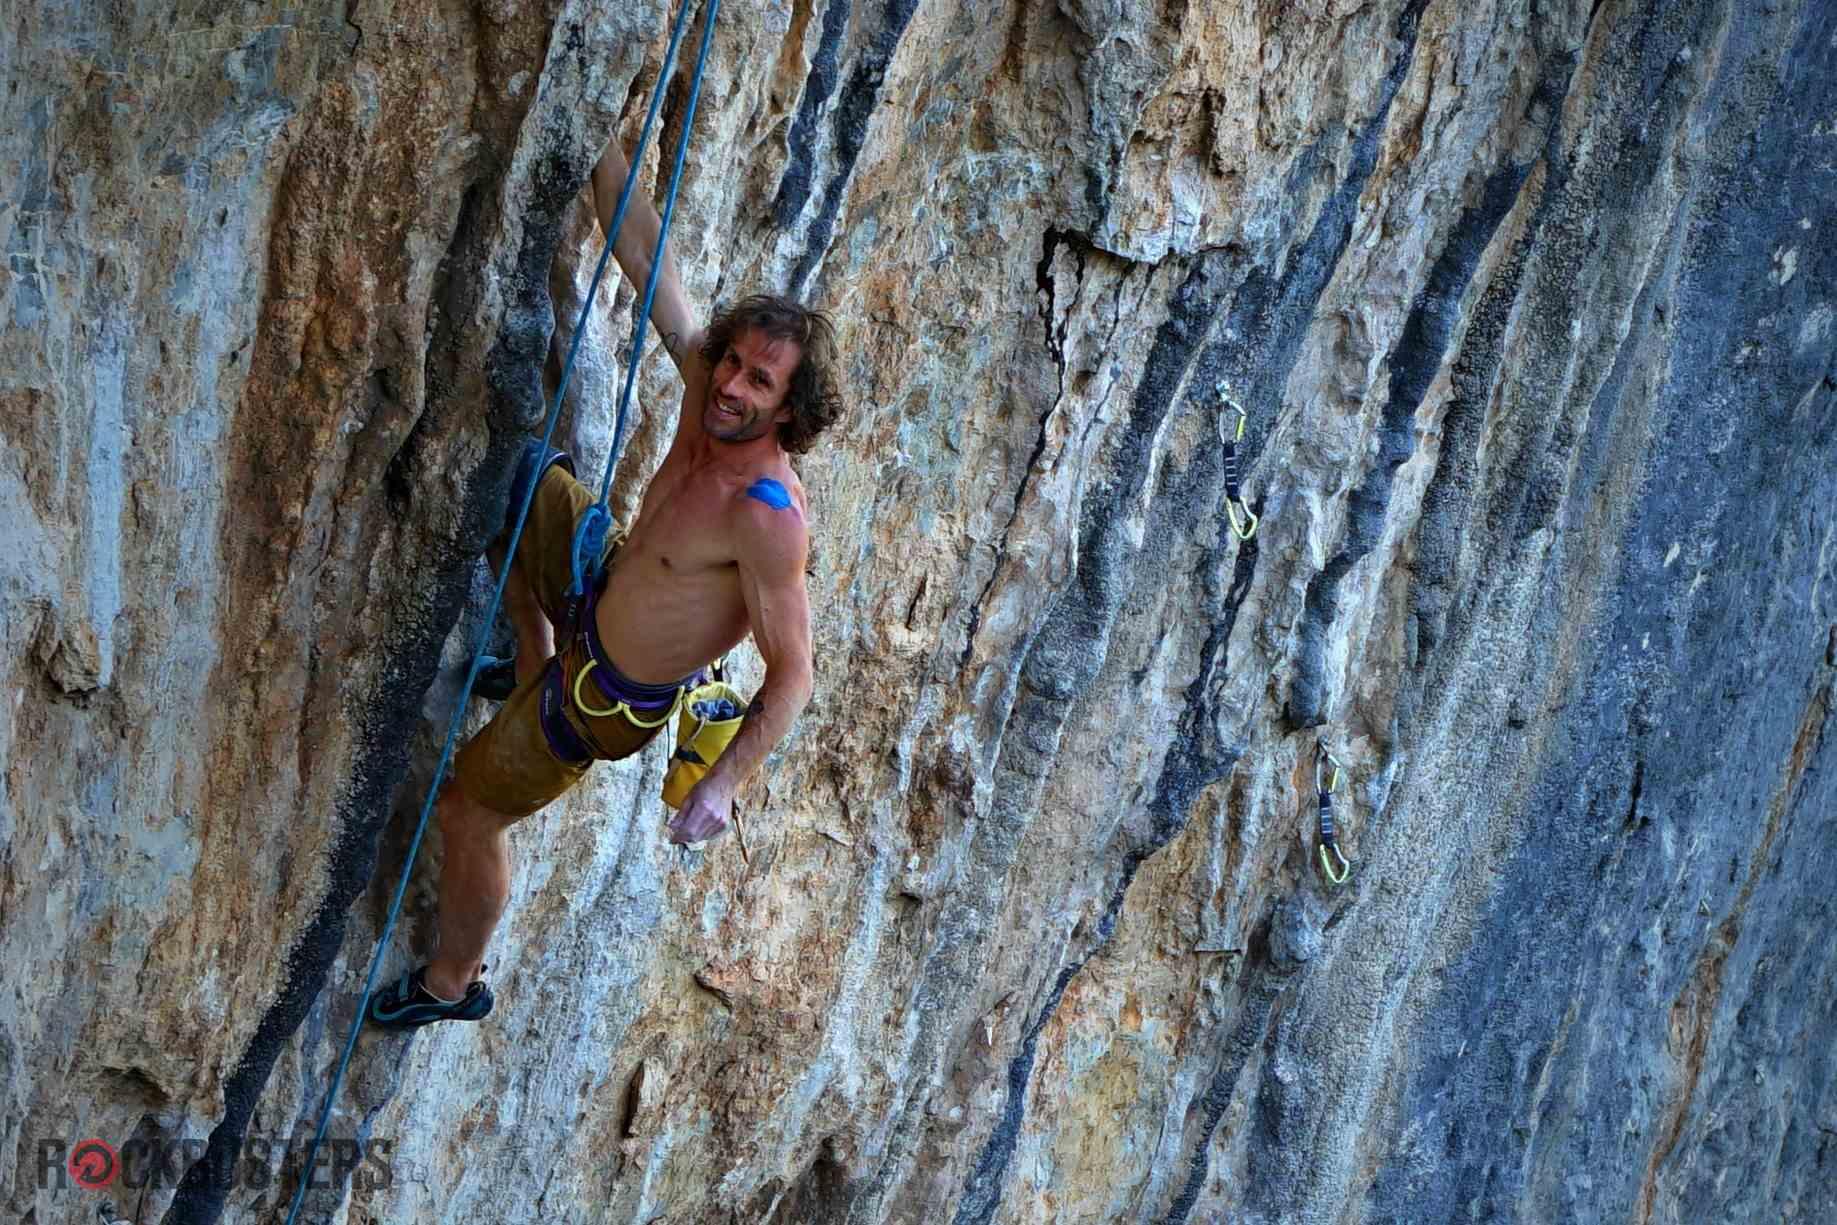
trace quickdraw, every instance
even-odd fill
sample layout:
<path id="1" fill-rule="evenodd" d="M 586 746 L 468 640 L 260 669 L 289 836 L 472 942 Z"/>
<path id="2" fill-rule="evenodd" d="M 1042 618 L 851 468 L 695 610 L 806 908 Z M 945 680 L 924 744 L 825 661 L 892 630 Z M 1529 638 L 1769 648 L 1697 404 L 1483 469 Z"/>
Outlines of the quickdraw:
<path id="1" fill-rule="evenodd" d="M 1351 863 L 1339 849 L 1332 817 L 1332 793 L 1340 787 L 1344 775 L 1340 765 L 1333 759 L 1323 740 L 1318 744 L 1315 765 L 1315 782 L 1319 819 L 1319 855 L 1322 868 L 1329 882 L 1336 886 L 1344 884 L 1351 874 Z"/>
<path id="2" fill-rule="evenodd" d="M 1232 393 L 1228 381 L 1221 378 L 1214 388 L 1221 402 L 1221 410 L 1217 419 L 1217 426 L 1224 453 L 1226 496 L 1226 509 L 1232 531 L 1241 541 L 1249 541 L 1255 534 L 1260 519 L 1242 497 L 1237 446 L 1242 442 L 1249 414 Z M 1236 416 L 1236 427 L 1227 427 L 1227 420 L 1233 412 Z"/>

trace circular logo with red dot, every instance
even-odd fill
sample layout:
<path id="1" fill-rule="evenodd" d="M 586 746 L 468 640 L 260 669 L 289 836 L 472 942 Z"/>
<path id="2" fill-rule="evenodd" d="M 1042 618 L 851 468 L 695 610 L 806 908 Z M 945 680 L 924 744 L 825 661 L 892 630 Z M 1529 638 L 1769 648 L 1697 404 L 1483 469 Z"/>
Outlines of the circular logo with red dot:
<path id="1" fill-rule="evenodd" d="M 72 1148 L 67 1159 L 68 1172 L 77 1184 L 86 1190 L 100 1190 L 112 1183 L 119 1173 L 119 1160 L 115 1149 L 104 1140 L 92 1138 L 80 1142 Z"/>

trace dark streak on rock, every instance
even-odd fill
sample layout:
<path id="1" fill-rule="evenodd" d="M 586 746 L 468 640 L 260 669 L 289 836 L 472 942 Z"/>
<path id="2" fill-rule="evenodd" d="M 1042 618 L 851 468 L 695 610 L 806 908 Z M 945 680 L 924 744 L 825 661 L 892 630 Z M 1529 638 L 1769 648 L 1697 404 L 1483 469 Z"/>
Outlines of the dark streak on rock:
<path id="1" fill-rule="evenodd" d="M 1065 337 L 1064 326 L 1055 329 L 1054 318 L 1057 294 L 1052 269 L 1056 253 L 1062 245 L 1071 244 L 1078 257 L 1080 281 L 1084 267 L 1085 252 L 1077 237 L 1064 230 L 1049 226 L 1043 238 L 1042 255 L 1036 266 L 1036 289 L 1039 296 L 1038 305 L 1048 349 L 1054 360 L 1060 395 L 1064 392 L 1065 363 L 1063 342 Z"/>
<path id="2" fill-rule="evenodd" d="M 964 645 L 958 660 L 959 670 L 966 667 L 979 629 L 982 608 L 998 576 L 1001 559 L 1006 556 L 1008 544 L 1027 489 L 1047 444 L 1047 426 L 1059 403 L 1057 397 L 1042 415 L 1033 449 L 1024 468 L 1011 510 L 996 547 L 992 571 L 975 599 L 971 601 Z M 1052 307 L 1055 290 L 1051 274 L 1051 265 L 1055 251 L 1061 243 L 1078 244 L 1078 238 L 1050 227 L 1045 237 L 1044 255 L 1035 270 L 1045 299 L 1041 306 L 1042 322 L 1049 350 L 1055 361 L 1060 399 L 1064 390 L 1063 329 L 1054 332 Z M 1084 267 L 1084 249 L 1076 246 L 1078 252 L 1080 276 Z"/>
<path id="3" fill-rule="evenodd" d="M 1644 783 L 1644 760 L 1636 757 L 1629 789 L 1629 794 L 1626 813 L 1623 823 L 1623 832 L 1630 834 L 1638 830 L 1642 824 L 1650 824 L 1650 819 L 1639 812 Z"/>
<path id="4" fill-rule="evenodd" d="M 1184 1225 L 1197 1202 L 1210 1166 L 1210 1141 L 1234 1095 L 1239 1077 L 1253 1052 L 1267 1043 L 1271 1014 L 1290 977 L 1275 967 L 1262 963 L 1247 973 L 1238 1018 L 1219 1053 L 1217 1069 L 1201 1095 L 1192 1104 L 1201 1110 L 1199 1137 L 1188 1156 L 1187 1178 L 1157 1225 Z M 1268 942 L 1266 921 L 1252 947 L 1266 949 Z"/>
<path id="5" fill-rule="evenodd" d="M 335 817 L 337 832 L 327 853 L 327 891 L 288 954 L 276 995 L 224 1084 L 224 1111 L 200 1159 L 187 1168 L 162 1225 L 214 1225 L 222 1213 L 231 1182 L 219 1173 L 235 1168 L 253 1111 L 279 1056 L 322 991 L 343 944 L 348 909 L 371 885 L 380 839 L 389 823 L 392 797 L 407 774 L 411 738 L 401 733 L 419 721 L 423 697 L 438 671 L 442 646 L 464 607 L 477 557 L 502 522 L 511 458 L 520 437 L 543 412 L 540 362 L 547 352 L 550 327 L 547 275 L 561 232 L 560 220 L 590 169 L 555 154 L 539 165 L 518 259 L 497 341 L 484 362 L 493 397 L 488 414 L 493 438 L 478 479 L 470 481 L 457 537 L 434 543 L 429 579 L 421 600 L 395 625 L 378 685 L 353 711 L 361 727 L 346 801 Z M 478 297 L 479 270 L 488 259 L 499 218 L 476 205 L 456 228 L 435 297 L 444 302 L 428 349 L 429 393 L 425 412 L 390 465 L 400 496 L 412 502 L 415 453 L 429 432 L 474 409 L 442 401 L 438 389 L 454 385 L 449 373 L 469 343 L 462 333 Z M 313 1095 L 310 1117 L 315 1120 L 322 1098 Z M 360 1140 L 375 1112 L 366 1111 Z M 491 194 L 476 191 L 467 197 L 477 201 Z"/>
<path id="6" fill-rule="evenodd" d="M 988 1225 L 1001 1199 L 1002 1178 L 1023 1118 L 1026 1093 L 1037 1051 L 1038 1037 L 1058 1006 L 1070 982 L 1109 937 L 1133 868 L 1133 864 L 1109 903 L 1100 926 L 1099 941 L 1082 957 L 1061 969 L 1045 1003 L 1028 1028 L 1016 1056 L 1010 1061 L 1006 1076 L 1007 1094 L 1002 1116 L 980 1154 L 966 1186 L 952 1225 Z"/>
<path id="7" fill-rule="evenodd" d="M 828 248 L 842 196 L 866 139 L 870 117 L 878 101 L 886 70 L 917 7 L 918 0 L 888 0 L 884 24 L 860 53 L 833 114 L 834 172 L 824 188 L 819 211 L 810 226 L 803 254 L 790 277 L 788 292 L 796 296 Z"/>
<path id="8" fill-rule="evenodd" d="M 1507 163 L 1492 171 L 1481 190 L 1479 202 L 1461 213 L 1415 301 L 1390 358 L 1390 393 L 1379 420 L 1377 461 L 1350 497 L 1347 534 L 1340 551 L 1309 582 L 1297 635 L 1296 674 L 1283 716 L 1294 728 L 1315 727 L 1325 720 L 1324 661 L 1327 633 L 1338 612 L 1339 586 L 1347 573 L 1375 547 L 1382 534 L 1396 472 L 1415 450 L 1413 418 L 1445 360 L 1462 313 L 1462 303 L 1483 256 L 1501 224 L 1516 205 L 1532 165 Z M 1576 60 L 1572 54 L 1548 65 L 1529 106 L 1532 113 L 1542 113 L 1553 129 Z M 1377 130 L 1368 130 L 1369 139 L 1376 140 Z"/>
<path id="9" fill-rule="evenodd" d="M 1000 540 L 996 546 L 990 574 L 976 598 L 971 602 L 964 646 L 958 661 L 959 671 L 966 667 L 979 630 L 982 607 L 994 585 L 1000 571 L 1001 560 L 1006 556 L 1013 527 L 1019 514 L 1026 492 L 1047 444 L 1048 426 L 1057 405 L 1056 400 L 1041 417 L 1035 443 L 1024 468 L 1008 518 L 1003 527 Z"/>
<path id="10" fill-rule="evenodd" d="M 1233 565 L 1233 576 L 1223 602 L 1223 630 L 1222 641 L 1228 643 L 1240 608 L 1252 582 L 1260 550 L 1257 536 L 1240 544 Z M 1262 500 L 1250 504 L 1251 512 L 1260 516 L 1262 512 Z"/>
<path id="11" fill-rule="evenodd" d="M 788 140 L 788 159 L 773 206 L 774 222 L 781 228 L 791 228 L 803 210 L 813 185 L 814 153 L 819 113 L 834 92 L 838 78 L 838 60 L 853 0 L 830 0 L 825 10 L 819 44 Z"/>

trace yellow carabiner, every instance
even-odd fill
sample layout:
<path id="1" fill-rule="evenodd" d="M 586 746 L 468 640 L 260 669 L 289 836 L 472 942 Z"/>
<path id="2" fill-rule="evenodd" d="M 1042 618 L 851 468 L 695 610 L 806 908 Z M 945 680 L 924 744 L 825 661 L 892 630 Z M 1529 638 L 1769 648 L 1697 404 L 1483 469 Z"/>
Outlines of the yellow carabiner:
<path id="1" fill-rule="evenodd" d="M 605 709 L 596 709 L 589 706 L 582 696 L 582 685 L 589 674 L 597 665 L 597 660 L 590 660 L 578 672 L 573 686 L 572 695 L 577 709 L 585 715 L 593 717 L 606 717 L 619 713 L 624 706 L 622 702 Z"/>
<path id="2" fill-rule="evenodd" d="M 659 727 L 674 717 L 683 700 L 683 690 L 678 688 L 671 705 L 661 718 L 649 722 L 639 719 L 628 704 L 621 701 L 608 708 L 596 709 L 588 706 L 582 696 L 582 686 L 588 675 L 598 665 L 596 660 L 589 660 L 577 673 L 573 686 L 573 696 L 576 708 L 586 715 L 593 717 L 605 717 L 622 713 L 633 726 L 643 729 Z"/>
<path id="3" fill-rule="evenodd" d="M 1225 414 L 1218 417 L 1218 430 L 1221 443 L 1232 445 L 1242 442 L 1247 422 L 1247 412 L 1235 398 L 1231 396 L 1225 383 L 1219 383 L 1225 410 L 1237 413 L 1237 422 L 1234 430 L 1227 430 Z"/>
<path id="4" fill-rule="evenodd" d="M 1340 867 L 1337 873 L 1329 857 L 1329 847 L 1323 844 L 1319 849 L 1322 867 L 1328 880 L 1334 885 L 1342 885 L 1349 879 L 1351 864 L 1338 849 L 1336 845 L 1331 848 L 1331 855 L 1338 858 Z"/>
<path id="5" fill-rule="evenodd" d="M 1317 746 L 1317 753 L 1315 765 L 1315 786 L 1318 793 L 1328 794 L 1339 790 L 1342 780 L 1342 770 L 1338 762 L 1333 757 L 1322 739 Z M 1331 769 L 1331 776 L 1323 776 L 1323 766 Z"/>
<path id="6" fill-rule="evenodd" d="M 629 706 L 625 707 L 626 718 L 635 726 L 648 729 L 658 727 L 666 723 L 677 714 L 681 707 L 685 696 L 685 691 L 679 687 L 668 710 L 657 720 L 647 722 L 639 719 Z"/>

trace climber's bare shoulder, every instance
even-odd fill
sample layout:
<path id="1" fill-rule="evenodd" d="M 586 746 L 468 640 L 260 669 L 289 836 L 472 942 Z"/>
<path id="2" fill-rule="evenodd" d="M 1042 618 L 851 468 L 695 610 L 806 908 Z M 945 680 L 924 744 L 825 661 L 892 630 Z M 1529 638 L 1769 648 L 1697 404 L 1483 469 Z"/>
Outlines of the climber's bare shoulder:
<path id="1" fill-rule="evenodd" d="M 750 632 L 768 671 L 788 665 L 807 674 L 811 660 L 810 622 L 805 577 L 809 553 L 808 507 L 803 488 L 787 462 L 781 457 L 746 474 L 727 514 L 727 528 Z"/>
<path id="2" fill-rule="evenodd" d="M 744 566 L 750 553 L 779 559 L 782 564 L 797 563 L 800 568 L 808 553 L 808 506 L 805 490 L 789 463 L 782 459 L 753 467 L 732 484 L 728 497 L 727 518 L 737 560 Z"/>

